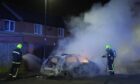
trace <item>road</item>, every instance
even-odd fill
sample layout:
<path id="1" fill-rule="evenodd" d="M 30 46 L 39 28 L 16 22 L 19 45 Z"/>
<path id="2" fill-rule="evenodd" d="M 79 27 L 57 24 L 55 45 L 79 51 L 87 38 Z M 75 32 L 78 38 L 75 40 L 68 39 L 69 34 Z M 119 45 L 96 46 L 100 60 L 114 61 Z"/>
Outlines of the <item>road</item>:
<path id="1" fill-rule="evenodd" d="M 10 81 L 5 81 L 1 80 L 0 83 L 1 84 L 140 84 L 140 75 L 136 75 L 134 76 L 116 76 L 112 77 L 108 76 L 100 76 L 90 79 L 74 79 L 70 80 L 66 79 L 68 80 L 64 79 L 45 79 L 34 77 L 21 79 Z"/>

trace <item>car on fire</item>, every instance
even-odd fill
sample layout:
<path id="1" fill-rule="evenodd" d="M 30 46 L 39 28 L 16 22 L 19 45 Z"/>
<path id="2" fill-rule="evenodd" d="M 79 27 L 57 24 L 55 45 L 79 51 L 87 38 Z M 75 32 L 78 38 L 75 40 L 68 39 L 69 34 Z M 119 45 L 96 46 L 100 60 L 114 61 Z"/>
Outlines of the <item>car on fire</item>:
<path id="1" fill-rule="evenodd" d="M 96 75 L 99 71 L 99 69 L 95 63 L 89 60 L 85 57 L 81 57 L 80 55 L 70 54 L 62 54 L 64 55 L 56 56 L 51 56 L 47 59 L 44 62 L 42 66 L 40 71 L 42 75 L 46 76 L 47 77 L 54 77 L 61 76 L 67 78 L 73 78 L 86 77 L 90 77 L 95 76 L 95 73 Z"/>

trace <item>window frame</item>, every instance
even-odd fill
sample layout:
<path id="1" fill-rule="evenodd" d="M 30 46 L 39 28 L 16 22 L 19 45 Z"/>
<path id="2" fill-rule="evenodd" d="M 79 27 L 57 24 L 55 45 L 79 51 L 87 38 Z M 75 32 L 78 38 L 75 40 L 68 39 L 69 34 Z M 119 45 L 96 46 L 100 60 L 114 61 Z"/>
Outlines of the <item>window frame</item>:
<path id="1" fill-rule="evenodd" d="M 43 35 L 43 25 L 41 24 L 34 24 L 34 34 L 37 35 Z M 38 28 L 38 26 L 39 26 L 39 27 Z"/>
<path id="2" fill-rule="evenodd" d="M 64 30 L 65 32 L 64 28 L 58 28 L 58 36 L 60 37 L 64 37 L 65 35 Z"/>
<path id="3" fill-rule="evenodd" d="M 11 20 L 6 19 L 5 21 L 4 19 L 4 31 L 13 32 L 15 32 L 16 22 L 17 21 Z M 5 28 L 6 25 L 5 24 L 6 21 L 8 21 L 8 29 Z M 13 22 L 13 30 L 11 30 L 11 25 Z"/>

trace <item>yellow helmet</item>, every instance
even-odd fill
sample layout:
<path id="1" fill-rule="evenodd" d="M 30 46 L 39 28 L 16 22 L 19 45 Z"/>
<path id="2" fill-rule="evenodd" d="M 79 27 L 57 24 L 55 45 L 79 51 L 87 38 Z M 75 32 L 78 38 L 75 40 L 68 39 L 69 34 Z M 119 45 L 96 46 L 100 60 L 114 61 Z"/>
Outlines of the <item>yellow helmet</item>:
<path id="1" fill-rule="evenodd" d="M 111 49 L 111 45 L 108 44 L 104 47 L 107 49 Z"/>
<path id="2" fill-rule="evenodd" d="M 19 43 L 18 45 L 17 43 L 17 48 L 21 49 L 23 47 L 21 43 Z"/>

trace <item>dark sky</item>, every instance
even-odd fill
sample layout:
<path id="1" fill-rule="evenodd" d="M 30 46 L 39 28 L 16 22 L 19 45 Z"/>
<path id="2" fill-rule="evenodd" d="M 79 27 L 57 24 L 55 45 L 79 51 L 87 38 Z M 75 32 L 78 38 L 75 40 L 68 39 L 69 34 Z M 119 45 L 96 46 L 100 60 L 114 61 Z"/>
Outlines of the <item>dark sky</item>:
<path id="1" fill-rule="evenodd" d="M 93 4 L 98 3 L 104 4 L 108 2 L 110 0 L 47 0 L 48 4 L 47 2 L 47 14 L 51 15 L 60 16 L 74 15 L 78 15 L 78 14 L 87 10 L 90 9 L 90 8 Z M 20 10 L 24 10 L 32 12 L 44 13 L 45 8 L 44 4 L 45 0 L 3 0 L 4 2 L 9 3 L 10 3 L 10 5 L 15 7 L 19 9 Z"/>

